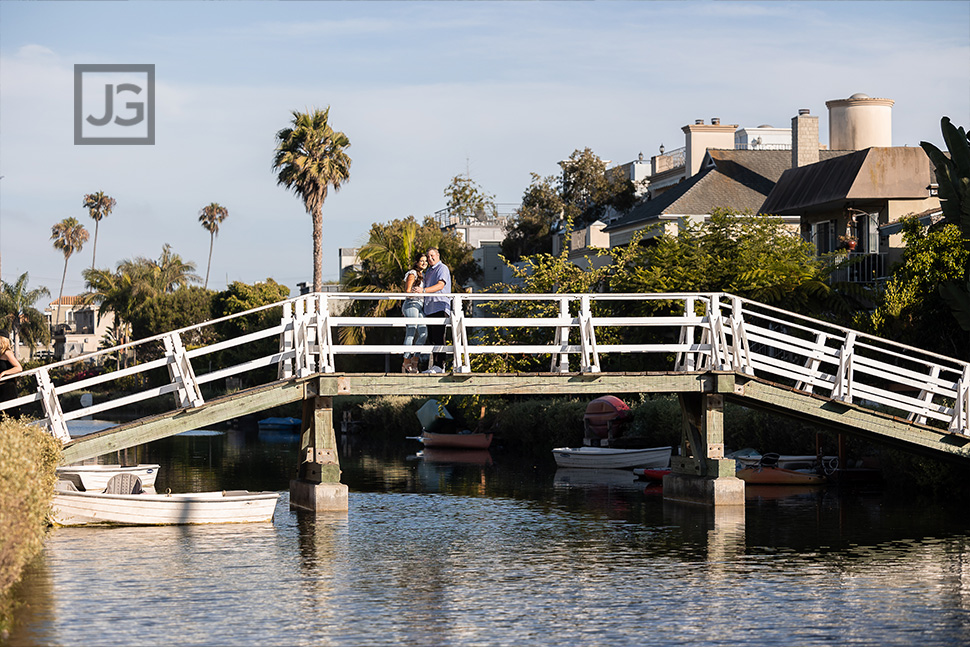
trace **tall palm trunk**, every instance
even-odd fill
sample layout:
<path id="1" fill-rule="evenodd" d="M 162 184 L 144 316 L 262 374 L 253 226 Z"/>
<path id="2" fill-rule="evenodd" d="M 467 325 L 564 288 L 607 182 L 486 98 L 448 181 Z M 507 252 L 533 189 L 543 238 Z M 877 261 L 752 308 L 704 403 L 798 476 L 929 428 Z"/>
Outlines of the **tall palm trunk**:
<path id="1" fill-rule="evenodd" d="M 312 216 L 313 234 L 312 232 L 313 246 L 313 288 L 314 292 L 318 293 L 322 291 L 322 280 L 323 254 L 322 250 L 323 230 L 322 207 L 316 206 L 313 210 Z"/>
<path id="2" fill-rule="evenodd" d="M 68 258 L 65 258 L 65 262 L 64 267 L 58 300 L 58 306 L 57 306 L 55 319 L 52 326 L 52 330 L 55 329 L 59 321 L 59 316 L 62 303 L 64 285 L 66 280 L 66 275 L 68 262 Z"/>
<path id="3" fill-rule="evenodd" d="M 92 262 L 91 269 L 94 270 L 95 266 L 96 252 L 97 240 L 98 234 L 99 220 L 96 220 L 95 235 L 94 233 L 93 247 Z"/>
<path id="4" fill-rule="evenodd" d="M 214 243 L 214 233 L 210 233 L 210 248 L 208 257 L 207 270 L 204 285 L 204 289 L 207 289 L 207 285 L 208 283 L 211 266 L 211 259 L 213 251 Z"/>

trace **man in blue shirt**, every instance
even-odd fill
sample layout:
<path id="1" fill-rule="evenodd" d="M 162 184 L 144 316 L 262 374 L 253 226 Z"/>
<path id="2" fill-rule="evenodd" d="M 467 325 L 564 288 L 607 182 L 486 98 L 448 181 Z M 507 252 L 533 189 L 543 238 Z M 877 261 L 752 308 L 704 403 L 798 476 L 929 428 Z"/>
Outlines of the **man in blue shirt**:
<path id="1" fill-rule="evenodd" d="M 423 290 L 425 294 L 424 307 L 424 315 L 428 318 L 450 318 L 451 310 L 451 297 L 446 295 L 452 291 L 452 287 L 450 270 L 440 259 L 439 249 L 431 247 L 426 254 L 429 266 L 424 275 Z M 440 325 L 429 324 L 428 342 L 437 346 L 443 346 L 445 342 L 445 321 Z M 433 354 L 432 364 L 427 372 L 444 372 L 447 353 L 437 352 Z"/>

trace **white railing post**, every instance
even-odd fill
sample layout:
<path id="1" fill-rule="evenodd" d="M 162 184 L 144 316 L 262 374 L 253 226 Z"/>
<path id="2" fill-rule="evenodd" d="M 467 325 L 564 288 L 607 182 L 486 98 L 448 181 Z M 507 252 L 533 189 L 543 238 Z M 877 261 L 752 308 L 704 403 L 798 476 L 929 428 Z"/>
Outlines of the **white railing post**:
<path id="1" fill-rule="evenodd" d="M 912 412 L 906 417 L 909 421 L 923 424 L 927 424 L 926 408 L 921 412 Z M 927 407 L 931 406 L 934 396 L 933 389 L 923 388 L 920 392 L 918 399 L 926 403 Z M 929 377 L 931 382 L 935 382 L 940 375 L 942 368 L 938 365 L 932 365 L 930 369 Z M 961 377 L 956 386 L 957 398 L 955 405 L 955 414 L 957 414 L 956 408 L 959 407 L 961 383 L 965 382 L 965 378 Z M 963 374 L 966 377 L 966 367 Z M 951 428 L 953 424 L 953 420 L 951 419 Z"/>
<path id="2" fill-rule="evenodd" d="M 283 311 L 280 323 L 284 328 L 280 335 L 279 351 L 283 357 L 294 348 L 294 331 L 295 325 L 293 313 L 293 304 L 288 301 L 283 303 Z M 278 372 L 278 378 L 282 380 L 293 377 L 295 370 L 295 358 L 293 359 L 281 359 Z"/>
<path id="3" fill-rule="evenodd" d="M 804 367 L 808 372 L 806 379 L 795 384 L 797 389 L 811 393 L 814 391 L 813 380 L 818 377 L 821 365 L 821 358 L 824 351 L 826 341 L 826 337 L 824 333 L 818 332 L 815 339 L 815 348 L 812 355 L 810 355 L 806 362 Z"/>
<path id="4" fill-rule="evenodd" d="M 693 315 L 695 300 L 691 297 L 686 297 L 684 304 L 684 313 L 685 323 L 680 327 L 679 338 L 679 343 L 685 346 L 689 346 L 693 344 L 695 333 L 694 326 L 686 323 Z M 677 352 L 675 360 L 675 370 L 680 371 L 689 372 L 695 370 L 696 362 L 695 354 L 689 350 Z"/>
<path id="5" fill-rule="evenodd" d="M 726 336 L 724 329 L 724 324 L 720 309 L 721 307 L 718 294 L 712 294 L 710 303 L 708 320 L 711 352 L 711 363 L 710 368 L 714 370 L 731 370 L 730 359 L 731 355 L 728 351 Z"/>
<path id="6" fill-rule="evenodd" d="M 41 398 L 41 403 L 47 419 L 49 432 L 56 438 L 64 443 L 69 441 L 70 437 L 55 388 L 50 379 L 47 369 L 40 369 L 36 376 L 38 383 L 38 391 Z"/>
<path id="7" fill-rule="evenodd" d="M 744 319 L 741 299 L 735 296 L 731 296 L 732 307 L 730 322 L 732 341 L 732 354 L 733 368 L 749 375 L 755 375 L 750 360 L 750 349 L 744 326 Z"/>
<path id="8" fill-rule="evenodd" d="M 180 337 L 176 332 L 165 336 L 163 340 L 166 351 L 167 365 L 171 381 L 176 385 L 180 408 L 197 407 L 204 403 L 199 384 L 190 361 L 182 344 Z"/>
<path id="9" fill-rule="evenodd" d="M 468 349 L 468 336 L 463 311 L 461 295 L 455 294 L 452 300 L 451 323 L 454 359 L 454 373 L 471 373 L 470 361 L 470 357 Z"/>
<path id="10" fill-rule="evenodd" d="M 581 372 L 600 372 L 600 368 L 598 352 L 596 346 L 595 332 L 592 320 L 589 295 L 581 295 L 581 307 L 579 315 L 579 325 L 582 351 Z"/>
<path id="11" fill-rule="evenodd" d="M 559 353 L 553 352 L 551 356 L 550 372 L 557 372 L 564 373 L 569 372 L 569 363 L 568 352 L 564 351 L 568 343 L 570 325 L 556 327 L 554 345 L 559 348 Z M 569 316 L 569 297 L 561 297 L 558 299 L 559 305 L 559 317 L 566 320 Z"/>
<path id="12" fill-rule="evenodd" d="M 295 352 L 294 365 L 294 373 L 296 377 L 301 378 L 307 377 L 315 372 L 315 363 L 311 351 L 311 344 L 310 335 L 312 320 L 315 314 L 315 308 L 311 305 L 316 299 L 316 295 L 312 295 L 305 299 L 301 299 L 296 302 L 293 318 L 293 348 Z"/>
<path id="13" fill-rule="evenodd" d="M 329 308 L 329 298 L 325 295 L 320 295 L 316 307 L 316 337 L 318 353 L 318 359 L 317 366 L 319 371 L 323 373 L 334 373 L 336 369 L 333 346 L 333 333 Z"/>
<path id="14" fill-rule="evenodd" d="M 956 388 L 956 400 L 954 404 L 954 412 L 949 424 L 949 432 L 958 433 L 965 435 L 970 435 L 970 365 L 965 365 L 963 371 L 961 378 L 958 380 Z"/>
<path id="15" fill-rule="evenodd" d="M 832 398 L 849 403 L 852 403 L 852 391 L 853 355 L 856 336 L 855 332 L 849 332 L 846 336 L 843 346 L 839 352 L 839 365 L 833 388 Z"/>

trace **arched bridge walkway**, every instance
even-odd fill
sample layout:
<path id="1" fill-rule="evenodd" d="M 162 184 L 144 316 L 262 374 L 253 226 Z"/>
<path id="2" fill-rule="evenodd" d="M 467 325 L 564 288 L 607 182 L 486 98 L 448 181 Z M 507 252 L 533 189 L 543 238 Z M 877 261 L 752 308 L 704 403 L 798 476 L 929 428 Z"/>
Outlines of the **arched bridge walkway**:
<path id="1" fill-rule="evenodd" d="M 843 433 L 865 436 L 909 450 L 958 461 L 970 461 L 970 364 L 894 343 L 724 293 L 648 294 L 451 295 L 450 343 L 442 348 L 402 346 L 405 325 L 435 321 L 359 314 L 376 301 L 402 301 L 404 294 L 337 293 L 308 295 L 31 370 L 9 379 L 33 381 L 31 394 L 0 403 L 0 411 L 22 406 L 39 412 L 40 422 L 64 442 L 64 462 L 74 462 L 291 402 L 305 402 L 300 478 L 310 483 L 339 482 L 339 466 L 333 437 L 332 398 L 343 395 L 542 394 L 584 394 L 679 393 L 685 411 L 683 456 L 677 458 L 674 471 L 704 477 L 733 475 L 733 462 L 723 460 L 722 404 L 727 400 L 800 418 Z M 447 351 L 452 361 L 448 373 L 412 375 L 389 372 L 355 372 L 352 367 L 364 356 L 397 368 L 404 351 Z M 132 405 L 151 406 L 157 414 L 73 440 L 66 430 L 69 420 L 115 413 Z M 496 373 L 488 370 L 509 358 L 531 358 L 530 372 Z M 339 343 L 350 329 L 365 330 L 364 342 Z M 81 393 L 94 393 L 93 404 L 82 404 Z"/>

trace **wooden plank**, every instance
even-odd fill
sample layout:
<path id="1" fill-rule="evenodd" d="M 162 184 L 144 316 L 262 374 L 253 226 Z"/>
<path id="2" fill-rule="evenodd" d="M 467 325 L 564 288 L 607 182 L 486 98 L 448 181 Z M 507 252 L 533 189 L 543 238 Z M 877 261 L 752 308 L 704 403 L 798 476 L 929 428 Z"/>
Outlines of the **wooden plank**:
<path id="1" fill-rule="evenodd" d="M 724 393 L 727 398 L 740 404 L 793 416 L 846 434 L 865 437 L 939 458 L 948 458 L 965 462 L 970 461 L 970 436 L 950 432 L 944 429 L 914 424 L 900 418 L 855 405 L 843 403 L 821 396 L 808 394 L 753 378 L 745 380 L 739 375 L 739 384 L 733 393 Z"/>
<path id="2" fill-rule="evenodd" d="M 216 399 L 197 408 L 157 415 L 75 439 L 64 445 L 62 456 L 62 465 L 77 462 L 156 440 L 187 431 L 201 428 L 231 419 L 304 399 L 307 391 L 305 380 L 291 380 L 236 393 Z"/>
<path id="3" fill-rule="evenodd" d="M 520 395 L 595 395 L 622 393 L 692 393 L 713 391 L 713 378 L 707 373 L 527 373 L 499 374 L 472 373 L 468 374 L 331 374 L 315 377 L 319 395 L 337 396 L 342 395 L 358 395 L 373 396 L 399 394 L 427 396 L 480 394 L 487 395 L 513 394 Z"/>

